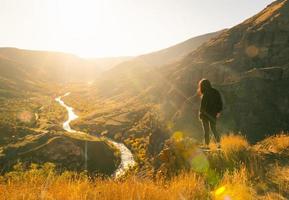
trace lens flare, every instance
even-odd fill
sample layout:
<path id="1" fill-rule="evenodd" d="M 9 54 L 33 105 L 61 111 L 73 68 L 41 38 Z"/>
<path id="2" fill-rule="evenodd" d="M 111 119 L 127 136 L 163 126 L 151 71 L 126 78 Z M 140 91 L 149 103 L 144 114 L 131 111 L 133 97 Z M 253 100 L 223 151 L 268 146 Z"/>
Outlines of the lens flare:
<path id="1" fill-rule="evenodd" d="M 31 112 L 27 111 L 24 111 L 18 114 L 18 119 L 23 122 L 27 123 L 31 121 L 32 120 L 32 116 L 33 116 Z"/>
<path id="2" fill-rule="evenodd" d="M 251 57 L 252 58 L 256 57 L 257 55 L 258 57 L 259 51 L 259 50 L 256 46 L 252 45 L 246 48 L 246 52 L 247 56 Z"/>
<path id="3" fill-rule="evenodd" d="M 209 184 L 212 185 L 216 185 L 220 180 L 220 175 L 213 170 L 211 169 L 209 169 L 206 173 L 206 178 Z"/>
<path id="4" fill-rule="evenodd" d="M 209 169 L 209 162 L 206 156 L 201 150 L 197 149 L 196 150 L 196 151 L 192 154 L 190 163 L 191 167 L 194 171 L 202 173 L 206 173 Z"/>
<path id="5" fill-rule="evenodd" d="M 225 197 L 224 195 L 224 200 L 232 200 L 230 196 L 226 195 Z"/>
<path id="6" fill-rule="evenodd" d="M 169 129 L 172 129 L 174 126 L 173 122 L 169 121 L 167 124 L 167 128 Z"/>
<path id="7" fill-rule="evenodd" d="M 227 187 L 223 186 L 219 188 L 215 191 L 215 196 L 219 196 L 223 194 L 225 192 L 226 188 Z"/>
<path id="8" fill-rule="evenodd" d="M 224 186 L 222 186 L 220 187 L 219 188 L 215 190 L 214 195 L 216 200 L 232 200 L 231 196 L 227 194 L 231 192 Z"/>
<path id="9" fill-rule="evenodd" d="M 182 140 L 184 138 L 184 134 L 180 131 L 175 132 L 172 136 L 173 140 L 177 141 L 177 142 Z"/>

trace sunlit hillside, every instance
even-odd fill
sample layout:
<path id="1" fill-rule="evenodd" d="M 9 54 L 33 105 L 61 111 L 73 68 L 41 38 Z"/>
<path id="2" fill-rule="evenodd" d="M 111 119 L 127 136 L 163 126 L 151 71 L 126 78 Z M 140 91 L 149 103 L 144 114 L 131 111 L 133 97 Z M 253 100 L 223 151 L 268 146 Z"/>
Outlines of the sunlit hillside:
<path id="1" fill-rule="evenodd" d="M 104 73 L 100 78 L 96 79 L 96 87 L 101 88 L 101 92 L 106 94 L 107 93 L 111 96 L 126 92 L 134 95 L 137 93 L 142 93 L 142 90 L 146 90 L 151 87 L 155 86 L 158 83 L 163 81 L 159 79 L 158 73 L 160 68 L 166 69 L 166 66 L 171 64 L 175 65 L 182 60 L 189 54 L 198 48 L 204 43 L 217 36 L 221 34 L 224 30 L 206 34 L 191 38 L 183 42 L 167 48 L 154 52 L 147 54 L 141 55 L 127 61 L 121 63 Z"/>
<path id="2" fill-rule="evenodd" d="M 167 123 L 174 123 L 176 130 L 197 134 L 202 132 L 200 124 L 196 116 L 198 115 L 199 99 L 196 95 L 197 84 L 200 79 L 204 77 L 212 81 L 214 86 L 220 90 L 225 101 L 224 114 L 220 121 L 223 133 L 231 130 L 245 134 L 251 141 L 255 142 L 265 137 L 276 132 L 289 129 L 287 120 L 289 116 L 288 108 L 288 66 L 289 62 L 287 54 L 288 46 L 288 16 L 289 4 L 287 0 L 282 0 L 274 2 L 258 14 L 238 25 L 225 31 L 208 41 L 179 61 L 159 67 L 155 69 L 143 68 L 146 70 L 140 70 L 136 67 L 134 74 L 129 66 L 123 66 L 122 69 L 117 69 L 106 76 L 102 76 L 100 81 L 95 84 L 94 96 L 109 97 L 114 97 L 118 103 L 117 98 L 126 94 L 149 103 L 158 104 Z M 262 21 L 257 21 L 262 16 Z M 112 82 L 110 77 L 114 77 Z"/>

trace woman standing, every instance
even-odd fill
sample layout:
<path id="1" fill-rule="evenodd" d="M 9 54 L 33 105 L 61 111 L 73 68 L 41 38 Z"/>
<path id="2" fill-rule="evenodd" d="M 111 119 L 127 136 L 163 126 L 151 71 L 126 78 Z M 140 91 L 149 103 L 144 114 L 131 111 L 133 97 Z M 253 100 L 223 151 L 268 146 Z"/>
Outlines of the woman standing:
<path id="1" fill-rule="evenodd" d="M 221 110 L 222 112 L 223 105 L 221 97 L 219 91 L 212 87 L 210 81 L 206 79 L 203 79 L 199 82 L 198 87 L 198 91 L 201 97 L 201 104 L 199 113 L 199 117 L 202 122 L 204 134 L 205 136 L 205 149 L 208 149 L 208 147 L 210 140 L 210 136 L 209 131 L 211 128 L 217 143 L 219 149 L 220 147 L 220 136 L 216 129 L 216 123 L 217 119 L 220 115 Z"/>

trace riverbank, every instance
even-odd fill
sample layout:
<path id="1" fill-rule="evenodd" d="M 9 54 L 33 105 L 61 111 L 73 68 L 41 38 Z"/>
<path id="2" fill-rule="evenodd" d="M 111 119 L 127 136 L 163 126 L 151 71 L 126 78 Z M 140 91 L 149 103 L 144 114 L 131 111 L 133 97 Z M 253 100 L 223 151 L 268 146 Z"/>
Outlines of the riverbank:
<path id="1" fill-rule="evenodd" d="M 124 144 L 116 142 L 111 139 L 103 137 L 101 138 L 105 140 L 114 146 L 120 153 L 121 161 L 119 166 L 115 172 L 113 174 L 114 177 L 118 178 L 122 176 L 129 168 L 134 166 L 136 164 L 134 160 L 133 156 L 131 152 Z M 65 104 L 65 102 L 61 99 L 71 94 L 68 92 L 63 95 L 56 98 L 55 99 L 58 103 L 66 109 L 68 113 L 68 118 L 63 124 L 63 129 L 68 132 L 70 133 L 77 134 L 85 134 L 87 133 L 80 132 L 75 130 L 70 127 L 70 122 L 71 122 L 79 117 L 74 113 L 74 109 L 71 107 Z M 87 155 L 88 151 L 87 146 L 85 146 L 85 164 L 87 167 Z M 99 137 L 93 136 L 90 137 L 96 137 L 97 140 L 98 138 Z"/>

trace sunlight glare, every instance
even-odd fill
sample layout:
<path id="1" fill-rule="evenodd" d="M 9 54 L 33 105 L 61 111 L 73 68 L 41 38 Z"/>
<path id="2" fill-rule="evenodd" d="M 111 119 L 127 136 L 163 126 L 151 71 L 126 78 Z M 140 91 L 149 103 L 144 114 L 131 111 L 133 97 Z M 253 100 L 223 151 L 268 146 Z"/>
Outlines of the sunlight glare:
<path id="1" fill-rule="evenodd" d="M 219 188 L 215 191 L 215 195 L 217 196 L 222 195 L 225 191 L 226 190 L 225 186 L 223 186 Z"/>
<path id="2" fill-rule="evenodd" d="M 118 19 L 122 12 L 116 8 L 120 8 L 120 4 L 116 2 L 113 5 L 109 2 L 102 0 L 60 0 L 62 1 L 51 0 L 48 7 L 49 19 L 55 28 L 51 29 L 50 33 L 53 37 L 51 44 L 56 45 L 56 49 L 63 51 L 74 53 L 82 57 L 92 57 L 96 55 L 114 55 L 117 47 L 121 46 L 121 47 L 129 48 L 134 45 L 128 43 L 132 38 L 130 33 L 118 32 L 118 30 L 129 28 L 124 26 L 125 22 L 123 19 Z M 115 35 L 117 33 L 119 38 L 124 38 L 120 42 Z M 124 49 L 125 53 L 131 49 Z"/>

